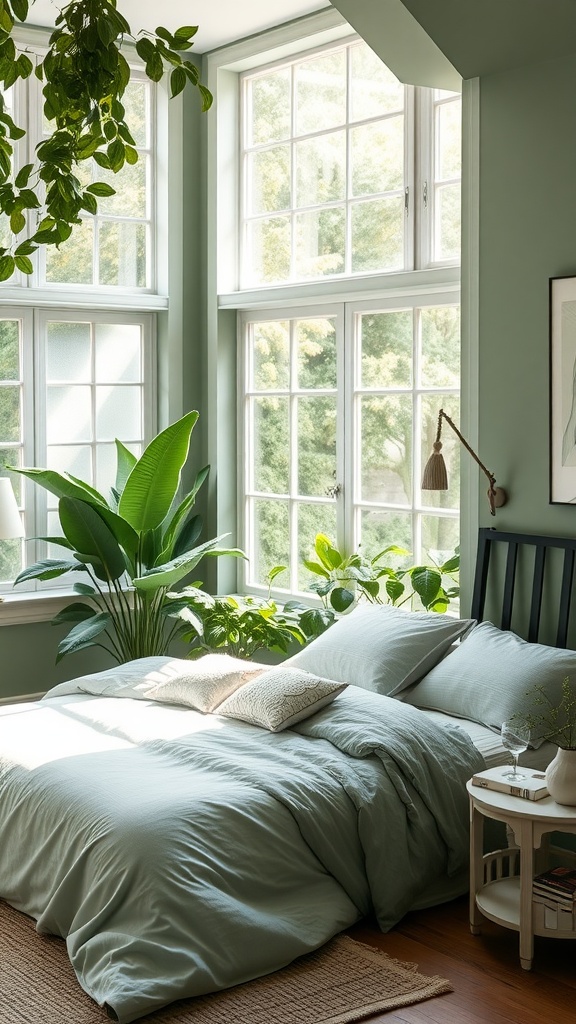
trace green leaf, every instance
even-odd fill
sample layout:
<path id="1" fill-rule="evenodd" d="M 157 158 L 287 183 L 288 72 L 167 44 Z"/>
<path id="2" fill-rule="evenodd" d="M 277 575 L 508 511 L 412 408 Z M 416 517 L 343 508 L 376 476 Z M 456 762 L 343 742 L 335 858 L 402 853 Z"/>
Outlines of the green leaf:
<path id="1" fill-rule="evenodd" d="M 410 579 L 413 588 L 420 598 L 425 608 L 428 608 L 437 597 L 441 586 L 441 575 L 439 571 L 426 567 L 414 567 L 410 572 Z"/>
<path id="2" fill-rule="evenodd" d="M 78 623 L 58 645 L 58 661 L 65 655 L 93 645 L 95 641 L 112 623 L 112 619 L 109 613 L 105 612 L 96 613 L 89 619 L 84 622 Z"/>
<path id="3" fill-rule="evenodd" d="M 60 610 L 51 621 L 52 625 L 69 622 L 81 622 L 93 617 L 96 614 L 93 608 L 80 602 L 75 602 Z"/>
<path id="4" fill-rule="evenodd" d="M 330 596 L 330 602 L 335 611 L 341 613 L 345 611 L 354 603 L 355 597 L 354 593 L 347 589 L 340 587 L 335 587 Z"/>
<path id="5" fill-rule="evenodd" d="M 226 533 L 201 545 L 192 551 L 163 565 L 150 570 L 141 576 L 134 578 L 132 582 L 137 589 L 143 591 L 155 591 L 163 587 L 171 587 L 185 577 L 201 560 L 206 554 L 215 556 L 228 555 L 239 557 L 245 557 L 244 553 L 236 549 L 221 549 L 216 546 L 226 535 Z"/>
<path id="6" fill-rule="evenodd" d="M 12 467 L 12 471 L 23 475 L 59 498 L 66 496 L 76 498 L 106 507 L 105 498 L 89 485 L 68 474 L 61 474 L 55 471 L 39 468 L 20 468 Z"/>
<path id="7" fill-rule="evenodd" d="M 387 579 L 385 587 L 388 596 L 392 604 L 395 604 L 398 599 L 405 593 L 405 585 L 397 578 L 393 578 L 391 579 Z"/>
<path id="8" fill-rule="evenodd" d="M 96 574 L 102 579 L 119 580 L 127 569 L 123 553 L 113 533 L 92 505 L 72 497 L 62 497 L 59 503 L 59 517 L 64 534 L 68 540 L 82 555 L 82 560 L 88 562 L 94 566 Z M 105 567 L 102 574 L 101 566 Z"/>
<path id="9" fill-rule="evenodd" d="M 10 216 L 10 225 L 11 231 L 16 235 L 26 227 L 26 218 L 20 210 L 15 210 Z"/>
<path id="10" fill-rule="evenodd" d="M 115 488 L 118 494 L 122 494 L 126 481 L 137 461 L 137 457 L 117 438 L 115 441 L 117 460 L 117 466 L 115 482 Z"/>
<path id="11" fill-rule="evenodd" d="M 139 155 L 136 149 L 129 145 L 126 145 L 125 150 L 125 158 L 126 162 L 130 165 L 135 165 L 139 159 Z"/>
<path id="12" fill-rule="evenodd" d="M 303 563 L 305 568 L 309 570 L 309 571 L 326 579 L 329 579 L 329 574 L 327 570 L 317 563 L 309 560 L 304 560 Z"/>
<path id="13" fill-rule="evenodd" d="M 84 566 L 76 561 L 68 561 L 60 559 L 44 559 L 25 569 L 15 578 L 14 585 L 31 580 L 50 580 L 61 576 L 69 572 L 74 571 L 83 570 Z"/>
<path id="14" fill-rule="evenodd" d="M 165 429 L 152 440 L 134 466 L 127 480 L 119 503 L 119 512 L 138 533 L 157 528 L 166 517 L 175 498 L 180 482 L 180 474 L 188 456 L 191 434 L 198 417 L 198 412 L 192 411 Z"/>
<path id="15" fill-rule="evenodd" d="M 98 592 L 92 585 L 79 582 L 74 584 L 73 589 L 76 593 L 86 596 L 97 596 Z"/>
<path id="16" fill-rule="evenodd" d="M 14 258 L 15 265 L 18 270 L 27 275 L 33 274 L 33 265 L 30 259 L 25 256 L 15 255 Z"/>
<path id="17" fill-rule="evenodd" d="M 187 81 L 187 77 L 185 72 L 181 67 L 177 67 L 170 73 L 170 81 L 171 97 L 174 97 L 183 91 Z"/>
<path id="18" fill-rule="evenodd" d="M 441 571 L 444 573 L 449 573 L 456 572 L 460 567 L 460 555 L 454 555 L 441 565 Z"/>
<path id="19" fill-rule="evenodd" d="M 28 16 L 29 4 L 28 0 L 10 0 L 12 9 L 16 18 L 20 21 L 25 22 Z"/>
<path id="20" fill-rule="evenodd" d="M 120 138 L 116 138 L 109 145 L 106 152 L 109 160 L 111 169 L 116 172 L 122 168 L 125 158 L 125 146 Z"/>
<path id="21" fill-rule="evenodd" d="M 155 46 L 149 38 L 144 37 L 137 40 L 136 45 L 136 50 L 138 54 L 144 62 L 148 62 L 152 56 L 156 53 Z"/>
<path id="22" fill-rule="evenodd" d="M 8 280 L 14 272 L 15 268 L 15 261 L 13 257 L 8 255 L 0 256 L 0 281 Z"/>
<path id="23" fill-rule="evenodd" d="M 154 52 L 147 61 L 145 70 L 149 78 L 154 82 L 158 82 L 163 78 L 164 68 L 162 58 L 155 48 Z"/>
<path id="24" fill-rule="evenodd" d="M 94 182 L 86 187 L 86 191 L 98 197 L 109 197 L 116 194 L 116 190 L 111 186 L 104 182 Z"/>
<path id="25" fill-rule="evenodd" d="M 33 168 L 33 164 L 30 163 L 23 166 L 19 171 L 15 179 L 15 183 L 16 187 L 20 189 L 26 186 Z"/>
<path id="26" fill-rule="evenodd" d="M 194 515 L 187 521 L 178 538 L 174 546 L 173 553 L 174 557 L 178 557 L 188 551 L 192 549 L 199 539 L 202 531 L 203 524 L 201 515 Z"/>
<path id="27" fill-rule="evenodd" d="M 174 40 L 179 42 L 179 43 L 187 41 L 194 37 L 198 31 L 198 26 L 181 26 L 174 32 Z M 160 34 L 157 28 L 156 33 Z"/>
<path id="28" fill-rule="evenodd" d="M 203 85 L 200 83 L 198 83 L 198 88 L 200 92 L 202 99 L 202 111 L 205 112 L 210 109 L 213 101 L 213 97 L 211 92 Z"/>

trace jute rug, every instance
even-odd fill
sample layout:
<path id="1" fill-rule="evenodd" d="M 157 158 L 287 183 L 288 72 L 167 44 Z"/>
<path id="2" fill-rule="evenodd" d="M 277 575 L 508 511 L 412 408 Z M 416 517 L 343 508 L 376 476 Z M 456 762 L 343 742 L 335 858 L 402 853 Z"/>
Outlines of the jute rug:
<path id="1" fill-rule="evenodd" d="M 411 1004 L 452 990 L 450 982 L 438 977 L 427 977 L 418 973 L 416 965 L 398 962 L 382 952 L 340 935 L 320 949 L 299 959 L 283 970 L 220 993 L 177 1002 L 140 1020 L 145 1024 L 347 1024 L 380 1012 Z M 106 1014 L 80 988 L 68 959 L 64 941 L 55 937 L 38 935 L 33 921 L 0 901 L 0 1019 L 3 1024 L 109 1024 Z"/>

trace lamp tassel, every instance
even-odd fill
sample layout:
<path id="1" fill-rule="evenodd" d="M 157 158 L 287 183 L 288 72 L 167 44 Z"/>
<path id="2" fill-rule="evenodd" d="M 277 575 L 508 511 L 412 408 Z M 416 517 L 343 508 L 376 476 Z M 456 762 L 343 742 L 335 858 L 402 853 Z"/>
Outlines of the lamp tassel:
<path id="1" fill-rule="evenodd" d="M 448 489 L 447 471 L 444 458 L 441 453 L 442 445 L 441 441 L 436 440 L 433 445 L 433 452 L 430 456 L 424 470 L 422 482 L 422 486 L 423 490 L 443 491 Z"/>

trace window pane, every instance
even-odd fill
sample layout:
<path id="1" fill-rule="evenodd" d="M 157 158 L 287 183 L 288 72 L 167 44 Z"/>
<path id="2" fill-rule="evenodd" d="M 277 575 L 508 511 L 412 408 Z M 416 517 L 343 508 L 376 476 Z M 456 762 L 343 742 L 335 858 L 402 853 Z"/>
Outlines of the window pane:
<path id="1" fill-rule="evenodd" d="M 287 145 L 272 148 L 248 155 L 249 213 L 256 214 L 279 211 L 290 207 L 290 149 Z"/>
<path id="2" fill-rule="evenodd" d="M 277 141 L 287 138 L 290 132 L 290 91 L 291 75 L 289 69 L 283 69 L 253 79 L 248 85 L 248 111 L 249 145 Z"/>
<path id="3" fill-rule="evenodd" d="M 316 277 L 339 273 L 344 270 L 345 250 L 345 212 L 342 206 L 296 215 L 296 275 L 303 278 Z"/>
<path id="4" fill-rule="evenodd" d="M 0 436 L 3 441 L 10 442 L 20 441 L 22 433 L 20 415 L 21 417 L 20 404 L 21 391 L 19 386 L 2 385 L 0 388 Z"/>
<path id="5" fill-rule="evenodd" d="M 413 542 L 412 535 L 412 517 L 411 513 L 398 511 L 384 512 L 369 510 L 363 510 L 361 514 L 360 529 L 360 543 L 363 554 L 368 557 L 374 557 L 387 547 L 395 545 L 412 553 Z M 395 569 L 407 566 L 412 561 L 411 556 L 400 556 L 390 554 L 386 559 L 386 564 Z"/>
<path id="6" fill-rule="evenodd" d="M 142 380 L 142 370 L 141 366 L 142 354 L 141 329 L 139 325 L 131 324 L 103 324 L 95 325 L 95 358 L 96 378 L 97 382 L 136 382 Z"/>
<path id="7" fill-rule="evenodd" d="M 0 320 L 0 380 L 18 380 L 20 377 L 20 322 L 17 320 Z"/>
<path id="8" fill-rule="evenodd" d="M 90 441 L 92 437 L 91 406 L 91 387 L 79 386 L 48 386 L 47 391 L 47 444 L 56 444 L 64 442 L 85 441 Z"/>
<path id="9" fill-rule="evenodd" d="M 355 203 L 352 208 L 352 271 L 356 273 L 380 270 L 400 269 L 403 264 L 404 232 L 404 202 L 402 197 Z"/>
<path id="10" fill-rule="evenodd" d="M 252 343 L 252 357 L 250 361 L 252 378 L 250 383 L 251 387 L 257 390 L 267 390 L 288 389 L 290 377 L 289 350 L 289 326 L 287 321 L 271 322 L 257 323 L 253 324 Z"/>
<path id="11" fill-rule="evenodd" d="M 313 398 L 300 398 L 297 402 L 298 428 L 297 442 L 298 454 L 298 491 L 300 495 L 313 496 L 321 496 L 326 494 L 327 488 L 335 483 L 336 475 L 336 399 L 318 396 Z"/>
<path id="12" fill-rule="evenodd" d="M 150 86 L 145 82 L 132 80 L 127 86 L 121 101 L 125 108 L 125 119 L 128 124 L 137 147 L 145 147 L 149 145 L 149 124 L 150 120 L 149 111 Z"/>
<path id="13" fill-rule="evenodd" d="M 295 147 L 296 157 L 296 207 L 316 205 L 332 201 L 346 199 L 346 133 L 341 131 L 296 143 Z"/>
<path id="14" fill-rule="evenodd" d="M 314 551 L 314 543 L 317 533 L 323 533 L 332 539 L 336 540 L 336 501 L 329 504 L 315 504 L 302 502 L 298 504 L 297 514 L 298 518 L 298 589 L 303 592 L 307 592 L 313 575 L 303 566 L 303 561 L 315 558 Z"/>
<path id="15" fill-rule="evenodd" d="M 252 518 L 254 533 L 253 555 L 250 566 L 251 582 L 265 584 L 266 576 L 270 569 L 279 564 L 288 565 L 290 561 L 289 526 L 289 510 L 287 502 L 258 499 L 254 499 L 252 503 L 253 514 Z"/>
<path id="16" fill-rule="evenodd" d="M 46 248 L 46 280 L 50 283 L 75 284 L 93 284 L 93 222 L 84 219 L 81 224 L 74 226 L 71 236 L 66 242 L 62 243 L 58 250 L 54 245 Z"/>
<path id="17" fill-rule="evenodd" d="M 108 496 L 110 489 L 114 486 L 116 478 L 117 459 L 116 448 L 115 444 L 100 444 L 96 446 L 96 487 L 104 496 Z"/>
<path id="18" fill-rule="evenodd" d="M 351 120 L 362 120 L 398 110 L 402 110 L 404 102 L 404 87 L 368 45 L 362 42 L 350 47 L 351 65 Z"/>
<path id="19" fill-rule="evenodd" d="M 22 552 L 23 548 L 21 539 L 5 539 L 0 542 L 0 582 L 6 583 L 15 579 L 22 567 Z"/>
<path id="20" fill-rule="evenodd" d="M 445 179 L 459 177 L 461 170 L 461 104 L 459 100 L 455 102 L 443 104 L 437 108 L 437 125 L 438 147 L 437 151 L 438 167 L 438 178 Z"/>
<path id="21" fill-rule="evenodd" d="M 20 467 L 22 463 L 20 447 L 0 447 L 0 466 Z M 22 505 L 22 477 L 16 474 L 8 473 L 3 470 L 0 475 L 8 476 L 11 482 L 16 498 L 18 504 Z"/>
<path id="22" fill-rule="evenodd" d="M 459 504 L 460 482 L 460 460 L 461 448 L 457 437 L 448 425 L 444 422 L 441 436 L 442 444 L 442 453 L 446 466 L 448 481 L 448 491 L 421 491 L 422 505 L 443 508 L 457 509 Z M 421 427 L 422 435 L 421 465 L 423 469 L 432 453 L 436 436 L 439 410 L 443 407 L 459 427 L 460 405 L 458 395 L 440 393 L 422 397 Z"/>
<path id="23" fill-rule="evenodd" d="M 360 318 L 361 354 L 361 386 L 382 388 L 397 387 L 410 387 L 412 382 L 413 318 L 411 309 L 402 311 L 364 314 Z"/>
<path id="24" fill-rule="evenodd" d="M 98 214 L 103 215 L 114 215 L 124 217 L 145 218 L 147 210 L 147 194 L 146 183 L 147 159 L 145 155 L 140 155 L 137 163 L 133 165 L 125 164 L 120 174 L 104 169 L 96 165 L 93 175 L 94 180 L 105 182 L 115 189 L 115 194 L 109 197 L 98 198 Z"/>
<path id="25" fill-rule="evenodd" d="M 112 386 L 97 386 L 95 390 L 96 408 L 96 437 L 100 440 L 114 440 L 118 433 L 121 424 L 123 438 L 137 439 L 141 437 L 142 431 L 141 391 L 139 387 L 131 386 Z"/>
<path id="26" fill-rule="evenodd" d="M 146 286 L 146 225 L 128 221 L 121 222 L 101 222 L 99 228 L 99 282 L 103 285 L 141 288 Z"/>
<path id="27" fill-rule="evenodd" d="M 91 357 L 91 346 L 90 323 L 49 322 L 47 326 L 46 371 L 48 382 L 89 382 L 92 376 Z"/>
<path id="28" fill-rule="evenodd" d="M 47 451 L 47 464 L 49 468 L 61 473 L 69 473 L 92 484 L 93 476 L 92 469 L 91 448 L 87 445 L 63 445 L 61 446 L 48 446 Z"/>
<path id="29" fill-rule="evenodd" d="M 422 518 L 422 544 L 424 556 L 433 563 L 439 565 L 443 564 L 455 551 L 459 544 L 459 519 L 426 515 Z M 446 579 L 446 584 L 450 586 L 450 580 Z"/>
<path id="30" fill-rule="evenodd" d="M 301 62 L 295 66 L 296 99 L 296 134 L 301 135 L 334 127 L 344 124 L 346 119 L 346 51 L 341 50 Z"/>
<path id="31" fill-rule="evenodd" d="M 296 332 L 298 351 L 298 389 L 317 389 L 336 388 L 337 384 L 336 367 L 336 340 L 335 323 L 332 319 L 317 318 L 308 320 L 297 321 Z"/>
<path id="32" fill-rule="evenodd" d="M 254 489 L 258 491 L 277 494 L 286 494 L 289 490 L 289 437 L 289 398 L 268 397 L 252 399 L 254 458 Z"/>
<path id="33" fill-rule="evenodd" d="M 361 417 L 360 448 L 361 482 L 361 501 L 378 501 L 394 504 L 410 504 L 412 491 L 412 396 L 369 397 L 362 398 L 360 403 Z"/>
<path id="34" fill-rule="evenodd" d="M 404 177 L 404 117 L 396 117 L 352 129 L 350 133 L 352 178 L 352 195 L 357 196 L 402 189 Z"/>
<path id="35" fill-rule="evenodd" d="M 426 387 L 445 387 L 458 389 L 460 377 L 460 311 L 456 305 L 424 309 L 421 313 L 421 375 L 422 385 Z"/>
<path id="36" fill-rule="evenodd" d="M 436 198 L 437 205 L 436 218 L 436 244 L 437 250 L 436 259 L 455 259 L 459 257 L 460 251 L 461 205 L 461 191 L 460 184 L 438 187 Z"/>
<path id="37" fill-rule="evenodd" d="M 251 254 L 249 264 L 252 269 L 252 276 L 250 280 L 254 284 L 286 280 L 290 275 L 290 264 L 291 234 L 289 217 L 274 217 L 253 222 L 248 225 L 248 247 Z"/>

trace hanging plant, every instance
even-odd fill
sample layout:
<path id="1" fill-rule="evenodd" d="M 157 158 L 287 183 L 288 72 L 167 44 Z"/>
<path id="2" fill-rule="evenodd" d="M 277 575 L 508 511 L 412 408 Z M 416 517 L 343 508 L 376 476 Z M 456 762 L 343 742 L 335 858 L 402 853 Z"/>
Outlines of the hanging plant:
<path id="1" fill-rule="evenodd" d="M 35 67 L 26 52 L 18 52 L 12 37 L 16 22 L 24 22 L 28 18 L 29 0 L 0 0 L 0 213 L 8 216 L 14 243 L 0 247 L 0 281 L 6 281 L 17 270 L 29 275 L 33 269 L 29 256 L 41 246 L 59 245 L 68 239 L 83 213 L 97 214 L 99 198 L 116 194 L 109 183 L 96 181 L 83 187 L 77 173 L 80 164 L 91 159 L 108 171 L 119 173 L 125 164 L 135 164 L 139 158 L 122 100 L 131 72 L 121 48 L 126 41 L 132 41 L 150 79 L 157 83 L 169 69 L 171 97 L 180 93 L 189 82 L 199 90 L 203 112 L 211 106 L 212 95 L 200 81 L 197 67 L 181 55 L 191 47 L 198 27 L 184 26 L 173 32 L 159 26 L 154 33 L 140 31 L 137 39 L 125 18 L 117 11 L 117 0 L 72 0 L 58 15 L 46 55 Z M 36 161 L 16 168 L 12 142 L 26 135 L 7 112 L 3 93 L 19 80 L 28 78 L 33 71 L 43 84 L 44 116 L 55 129 L 36 146 Z M 36 210 L 38 221 L 35 233 L 21 241 L 17 237 L 27 228 L 26 210 Z"/>

